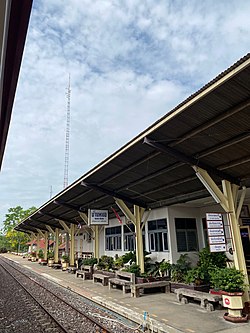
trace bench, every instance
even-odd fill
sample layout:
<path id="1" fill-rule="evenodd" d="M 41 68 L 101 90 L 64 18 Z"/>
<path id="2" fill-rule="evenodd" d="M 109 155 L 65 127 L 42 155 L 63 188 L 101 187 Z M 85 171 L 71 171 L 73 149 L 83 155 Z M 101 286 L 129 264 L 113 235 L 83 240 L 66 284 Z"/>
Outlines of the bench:
<path id="1" fill-rule="evenodd" d="M 200 307 L 209 311 L 214 311 L 214 303 L 218 303 L 222 300 L 222 296 L 220 295 L 215 295 L 204 292 L 192 290 L 185 288 L 179 288 L 181 289 L 176 289 L 175 292 L 177 295 L 177 300 L 183 304 L 187 304 L 188 302 L 188 297 L 193 299 L 196 300 L 200 301 Z"/>
<path id="2" fill-rule="evenodd" d="M 77 270 L 77 268 L 73 266 L 71 267 L 72 266 L 68 267 L 67 268 L 67 272 L 71 274 L 75 274 Z"/>
<path id="3" fill-rule="evenodd" d="M 106 275 L 95 273 L 93 275 L 93 283 L 97 282 L 101 282 L 103 286 L 107 286 L 108 284 L 109 279 L 110 277 Z"/>
<path id="4" fill-rule="evenodd" d="M 89 265 L 83 265 L 82 264 L 81 269 L 76 270 L 76 274 L 75 276 L 76 278 L 80 277 L 84 279 L 82 280 L 92 279 L 93 275 L 93 267 Z"/>
<path id="5" fill-rule="evenodd" d="M 47 260 L 42 259 L 39 264 L 43 266 L 46 265 L 47 265 Z"/>
<path id="6" fill-rule="evenodd" d="M 170 287 L 169 286 L 169 281 L 154 281 L 152 282 L 148 282 L 137 284 L 132 285 L 131 288 L 131 297 L 139 297 L 142 292 L 143 294 L 145 289 L 161 288 L 165 293 L 169 292 Z"/>
<path id="7" fill-rule="evenodd" d="M 52 266 L 53 269 L 61 269 L 62 267 L 62 265 L 58 263 L 54 263 Z"/>
<path id="8" fill-rule="evenodd" d="M 121 271 L 117 271 L 119 272 L 116 272 L 115 278 L 113 278 L 109 279 L 109 289 L 113 288 L 115 286 L 122 286 L 123 293 L 124 295 L 127 291 L 131 290 L 131 285 L 134 284 L 135 284 L 135 275 L 136 274 L 127 272 Z"/>

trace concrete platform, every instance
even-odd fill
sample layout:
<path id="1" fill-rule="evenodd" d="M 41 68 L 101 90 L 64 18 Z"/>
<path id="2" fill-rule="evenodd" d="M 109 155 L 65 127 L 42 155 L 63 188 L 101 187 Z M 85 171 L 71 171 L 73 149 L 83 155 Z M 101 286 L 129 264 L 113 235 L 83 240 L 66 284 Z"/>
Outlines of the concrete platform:
<path id="1" fill-rule="evenodd" d="M 200 308 L 198 303 L 191 303 L 184 305 L 177 302 L 176 295 L 172 293 L 166 294 L 162 293 L 146 294 L 138 298 L 131 298 L 130 293 L 123 295 L 122 291 L 114 289 L 110 290 L 97 283 L 93 284 L 92 281 L 84 281 L 80 278 L 76 278 L 74 274 L 69 274 L 60 270 L 55 270 L 46 266 L 42 266 L 35 262 L 31 262 L 21 257 L 10 254 L 4 254 L 4 256 L 16 262 L 65 287 L 69 288 L 77 293 L 94 301 L 140 324 L 143 322 L 143 312 L 148 312 L 150 322 L 155 332 L 173 333 L 178 332 L 196 333 L 200 332 L 205 333 L 215 332 L 226 333 L 250 333 L 250 322 L 243 324 L 235 324 L 227 322 L 222 318 L 225 310 L 217 310 L 213 312 L 208 312 Z"/>

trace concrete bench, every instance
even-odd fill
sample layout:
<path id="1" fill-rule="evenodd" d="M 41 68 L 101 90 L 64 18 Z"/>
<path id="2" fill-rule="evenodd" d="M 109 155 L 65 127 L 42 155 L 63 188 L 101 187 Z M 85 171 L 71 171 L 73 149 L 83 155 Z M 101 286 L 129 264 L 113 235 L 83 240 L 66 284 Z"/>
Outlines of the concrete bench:
<path id="1" fill-rule="evenodd" d="M 131 290 L 131 285 L 134 284 L 135 284 L 135 275 L 136 274 L 122 271 L 117 271 L 116 274 L 115 278 L 110 278 L 109 281 L 109 289 L 113 288 L 115 285 L 115 287 L 120 286 L 122 287 L 123 293 L 124 295 L 127 291 Z"/>
<path id="2" fill-rule="evenodd" d="M 111 277 L 107 276 L 108 275 L 94 273 L 93 276 L 93 283 L 97 282 L 101 282 L 103 286 L 107 286 L 108 284 L 109 278 Z"/>
<path id="3" fill-rule="evenodd" d="M 147 289 L 161 288 L 165 293 L 169 292 L 169 281 L 154 281 L 152 282 L 148 282 L 137 284 L 132 285 L 131 288 L 131 297 L 139 297 L 141 293 L 144 293 L 144 290 Z"/>
<path id="4" fill-rule="evenodd" d="M 192 299 L 200 301 L 200 307 L 209 311 L 214 311 L 214 303 L 217 303 L 222 300 L 222 296 L 220 295 L 215 295 L 204 292 L 192 290 L 184 288 L 179 288 L 181 289 L 176 289 L 175 292 L 177 295 L 177 300 L 183 304 L 187 304 L 188 302 L 188 298 L 192 298 Z"/>
<path id="5" fill-rule="evenodd" d="M 75 274 L 77 270 L 77 268 L 72 266 L 73 267 L 69 267 L 67 268 L 67 272 L 71 274 Z"/>
<path id="6" fill-rule="evenodd" d="M 92 279 L 93 275 L 93 267 L 89 265 L 83 265 L 82 264 L 81 269 L 76 270 L 76 274 L 75 276 L 76 278 L 80 277 L 84 279 L 82 280 Z"/>
<path id="7" fill-rule="evenodd" d="M 52 266 L 53 269 L 61 269 L 62 267 L 62 265 L 58 263 L 54 263 Z"/>

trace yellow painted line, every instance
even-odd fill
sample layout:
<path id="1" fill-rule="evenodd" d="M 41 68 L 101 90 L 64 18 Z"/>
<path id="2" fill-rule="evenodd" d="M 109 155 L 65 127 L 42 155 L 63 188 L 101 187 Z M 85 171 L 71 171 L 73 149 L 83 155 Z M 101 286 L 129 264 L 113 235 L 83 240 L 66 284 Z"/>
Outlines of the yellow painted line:
<path id="1" fill-rule="evenodd" d="M 158 316 L 154 314 L 150 314 L 150 316 L 157 317 L 158 317 Z"/>
<path id="2" fill-rule="evenodd" d="M 119 302 L 122 304 L 124 304 L 124 302 L 122 301 Z"/>
<path id="3" fill-rule="evenodd" d="M 197 332 L 191 329 L 187 328 L 186 331 L 193 333 Z"/>
<path id="4" fill-rule="evenodd" d="M 127 306 L 131 306 L 131 304 L 127 303 L 126 304 Z"/>
<path id="5" fill-rule="evenodd" d="M 169 320 L 163 318 L 162 321 L 168 322 Z"/>
<path id="6" fill-rule="evenodd" d="M 134 307 L 134 309 L 141 310 L 137 307 Z"/>

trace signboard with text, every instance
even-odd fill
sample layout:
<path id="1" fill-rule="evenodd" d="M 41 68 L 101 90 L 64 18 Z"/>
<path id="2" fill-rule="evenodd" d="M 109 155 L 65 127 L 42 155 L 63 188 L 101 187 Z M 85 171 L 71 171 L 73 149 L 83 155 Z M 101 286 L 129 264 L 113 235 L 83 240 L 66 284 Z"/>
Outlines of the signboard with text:
<path id="1" fill-rule="evenodd" d="M 206 216 L 207 228 L 209 243 L 210 251 L 213 252 L 222 252 L 226 251 L 226 240 L 225 236 L 224 229 L 222 214 L 218 213 L 207 213 Z"/>
<path id="2" fill-rule="evenodd" d="M 88 224 L 91 225 L 108 225 L 109 223 L 108 210 L 101 210 L 93 209 L 89 209 L 88 212 Z"/>

